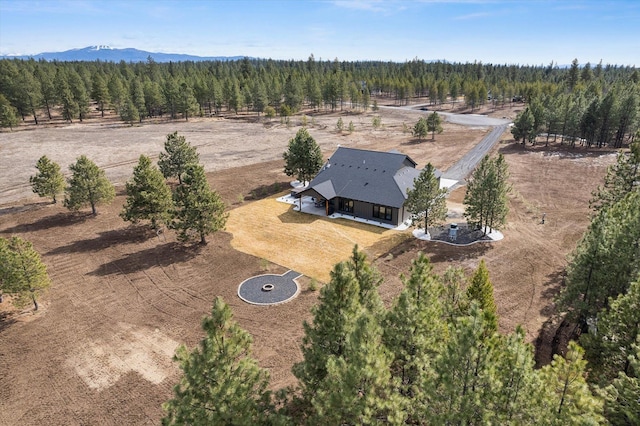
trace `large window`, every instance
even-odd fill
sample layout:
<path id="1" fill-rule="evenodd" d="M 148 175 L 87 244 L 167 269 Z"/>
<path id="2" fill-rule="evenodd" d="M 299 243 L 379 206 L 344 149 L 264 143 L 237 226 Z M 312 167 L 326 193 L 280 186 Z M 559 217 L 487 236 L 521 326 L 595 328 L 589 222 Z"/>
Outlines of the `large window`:
<path id="1" fill-rule="evenodd" d="M 373 217 L 384 220 L 392 221 L 392 208 L 385 206 L 378 205 L 374 205 L 373 208 Z"/>
<path id="2" fill-rule="evenodd" d="M 342 199 L 342 197 L 339 201 L 338 208 L 341 211 L 347 212 L 349 213 L 353 213 L 354 209 L 354 201 L 349 199 Z"/>

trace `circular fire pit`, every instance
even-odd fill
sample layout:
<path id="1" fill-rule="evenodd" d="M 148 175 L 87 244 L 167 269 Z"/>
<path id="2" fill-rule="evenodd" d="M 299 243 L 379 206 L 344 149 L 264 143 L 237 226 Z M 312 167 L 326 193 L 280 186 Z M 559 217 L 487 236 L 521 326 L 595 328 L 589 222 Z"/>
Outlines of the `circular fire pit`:
<path id="1" fill-rule="evenodd" d="M 296 296 L 300 290 L 295 280 L 302 275 L 294 271 L 290 271 L 282 275 L 269 274 L 256 276 L 250 278 L 241 283 L 238 288 L 238 296 L 247 303 L 258 305 L 270 305 L 282 303 L 288 301 Z"/>

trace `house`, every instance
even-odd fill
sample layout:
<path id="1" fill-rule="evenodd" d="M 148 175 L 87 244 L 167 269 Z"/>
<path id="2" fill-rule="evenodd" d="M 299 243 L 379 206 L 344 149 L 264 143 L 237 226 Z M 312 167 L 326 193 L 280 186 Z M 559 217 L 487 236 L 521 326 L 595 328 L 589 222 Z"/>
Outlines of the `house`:
<path id="1" fill-rule="evenodd" d="M 416 162 L 406 155 L 395 151 L 389 152 L 381 152 L 351 148 L 339 147 L 329 159 L 317 175 L 304 190 L 297 195 L 313 197 L 316 201 L 316 205 L 324 207 L 327 215 L 338 213 L 398 226 L 412 215 L 403 207 L 407 197 L 407 190 L 413 188 L 414 179 L 419 176 L 420 170 L 416 169 Z M 441 173 L 437 171 L 436 177 L 440 178 Z"/>

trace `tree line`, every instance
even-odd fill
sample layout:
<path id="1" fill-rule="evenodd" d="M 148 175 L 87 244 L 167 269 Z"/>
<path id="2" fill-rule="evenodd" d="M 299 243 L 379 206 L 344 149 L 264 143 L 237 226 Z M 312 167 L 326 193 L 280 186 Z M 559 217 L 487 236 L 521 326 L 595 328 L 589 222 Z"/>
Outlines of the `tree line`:
<path id="1" fill-rule="evenodd" d="M 619 148 L 633 141 L 636 133 L 640 128 L 640 87 L 636 84 L 616 84 L 606 92 L 590 91 L 585 88 L 580 88 L 568 93 L 543 94 L 534 98 L 515 120 L 511 131 L 516 141 L 528 142 L 535 145 L 539 136 L 544 136 L 546 146 L 551 141 L 556 142 L 560 137 L 560 143 L 574 147 L 578 144 L 589 147 L 610 147 Z"/>
<path id="2" fill-rule="evenodd" d="M 101 114 L 112 109 L 124 122 L 133 123 L 156 117 L 183 118 L 215 114 L 221 111 L 292 114 L 303 108 L 334 111 L 339 108 L 367 109 L 372 99 L 379 98 L 392 99 L 395 104 L 405 104 L 415 97 L 427 97 L 431 104 L 455 103 L 463 95 L 465 104 L 472 109 L 489 102 L 495 106 L 518 101 L 529 102 L 536 98 L 580 91 L 604 95 L 617 85 L 637 85 L 640 78 L 637 68 L 611 65 L 585 65 L 579 68 L 576 59 L 570 68 L 562 68 L 553 63 L 546 66 L 499 65 L 476 63 L 425 62 L 417 59 L 403 63 L 364 61 L 356 62 L 317 60 L 311 55 L 307 61 L 282 61 L 246 58 L 238 61 L 170 62 L 166 64 L 158 63 L 149 58 L 146 63 L 68 62 L 5 59 L 0 61 L 0 121 L 3 127 L 13 127 L 21 121 L 31 120 L 37 125 L 41 117 L 51 120 L 55 115 L 69 121 L 86 119 L 93 101 Z"/>

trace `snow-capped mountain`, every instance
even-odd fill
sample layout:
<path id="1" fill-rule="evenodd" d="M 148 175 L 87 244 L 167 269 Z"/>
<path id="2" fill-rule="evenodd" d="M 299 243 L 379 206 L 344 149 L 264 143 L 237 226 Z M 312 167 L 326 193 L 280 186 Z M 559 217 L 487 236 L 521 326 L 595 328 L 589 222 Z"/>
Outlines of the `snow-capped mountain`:
<path id="1" fill-rule="evenodd" d="M 108 62 L 145 62 L 150 57 L 157 62 L 202 61 L 216 61 L 239 60 L 245 56 L 237 56 L 227 57 L 223 56 L 209 57 L 205 57 L 183 54 L 150 52 L 131 48 L 118 49 L 105 45 L 98 45 L 96 46 L 91 46 L 59 52 L 46 52 L 33 55 L 1 55 L 0 59 L 28 59 L 54 61 L 94 61 L 98 60 Z"/>

